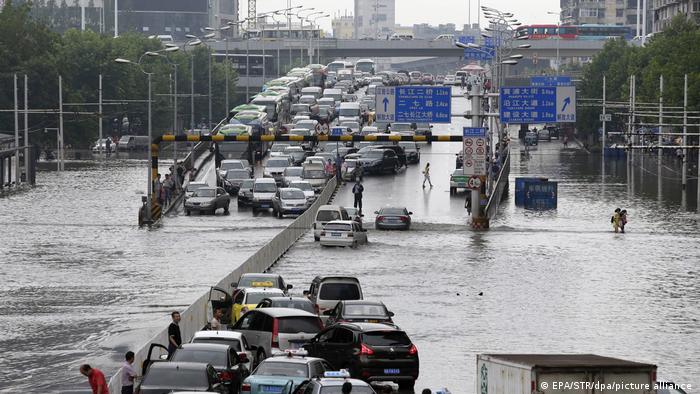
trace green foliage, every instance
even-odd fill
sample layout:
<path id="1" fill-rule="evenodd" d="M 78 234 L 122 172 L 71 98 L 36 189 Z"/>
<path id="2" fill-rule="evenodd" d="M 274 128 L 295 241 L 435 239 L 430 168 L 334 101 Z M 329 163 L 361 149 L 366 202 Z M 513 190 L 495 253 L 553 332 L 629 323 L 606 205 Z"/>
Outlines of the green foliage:
<path id="1" fill-rule="evenodd" d="M 125 34 L 115 38 L 89 31 L 68 30 L 62 36 L 51 31 L 48 26 L 31 16 L 29 4 L 14 5 L 10 0 L 0 12 L 0 104 L 0 109 L 12 109 L 14 104 L 13 73 L 19 74 L 19 107 L 23 106 L 23 83 L 24 73 L 29 77 L 29 104 L 31 109 L 58 109 L 58 76 L 63 76 L 63 103 L 97 103 L 99 95 L 99 74 L 103 76 L 103 99 L 111 102 L 103 107 L 104 135 L 113 135 L 109 120 L 127 115 L 130 120 L 139 119 L 142 126 L 137 132 L 147 133 L 147 101 L 148 94 L 147 73 L 153 73 L 153 134 L 172 132 L 173 112 L 171 91 L 174 69 L 168 61 L 177 65 L 178 81 L 178 110 L 180 126 L 190 124 L 190 98 L 183 95 L 190 95 L 191 55 L 194 59 L 195 95 L 208 95 L 208 47 L 187 48 L 187 52 L 159 52 L 164 56 L 144 56 L 145 51 L 160 51 L 164 49 L 160 41 L 135 34 Z M 99 117 L 95 115 L 66 114 L 64 118 L 66 144 L 76 147 L 87 147 L 97 139 Z M 216 123 L 228 110 L 225 106 L 225 64 L 214 62 L 212 66 L 212 116 Z M 59 116 L 52 114 L 31 114 L 30 119 L 31 143 L 54 144 L 55 135 L 42 133 L 43 127 L 57 127 Z M 208 117 L 208 97 L 195 98 L 196 123 Z M 14 114 L 0 112 L 0 132 L 14 133 Z M 64 111 L 97 113 L 97 105 L 66 105 Z M 229 68 L 229 87 L 231 103 L 235 104 L 236 73 Z M 115 58 L 123 58 L 136 62 L 140 61 L 141 66 L 116 63 Z"/>
<path id="2" fill-rule="evenodd" d="M 636 47 L 619 40 L 608 42 L 600 53 L 584 69 L 583 81 L 580 87 L 579 97 L 601 99 L 603 74 L 607 79 L 607 101 L 617 101 L 628 102 L 631 75 L 636 75 L 636 99 L 638 103 L 657 103 L 659 99 L 659 81 L 662 74 L 664 79 L 664 106 L 683 106 L 683 93 L 684 75 L 688 74 L 689 92 L 689 108 L 697 107 L 700 102 L 700 30 L 697 24 L 680 14 L 672 22 L 669 28 L 650 39 L 644 47 Z M 585 108 L 579 108 L 577 126 L 580 134 L 596 134 L 600 124 L 598 116 L 601 112 L 600 108 Z M 613 117 L 613 123 L 609 130 L 614 131 L 624 130 L 626 120 L 619 117 Z"/>

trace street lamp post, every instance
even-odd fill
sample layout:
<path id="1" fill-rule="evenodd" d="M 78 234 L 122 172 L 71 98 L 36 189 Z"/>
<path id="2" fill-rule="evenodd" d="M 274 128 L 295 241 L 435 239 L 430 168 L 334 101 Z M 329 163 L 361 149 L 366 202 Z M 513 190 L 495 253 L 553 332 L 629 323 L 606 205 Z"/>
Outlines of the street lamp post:
<path id="1" fill-rule="evenodd" d="M 177 135 L 177 126 L 178 104 L 177 100 L 178 98 L 177 63 L 173 63 L 168 57 L 159 52 L 174 52 L 179 50 L 180 48 L 176 46 L 172 46 L 160 51 L 152 51 L 146 52 L 146 55 L 151 56 L 155 56 L 164 58 L 174 69 L 173 80 L 173 135 Z M 173 143 L 173 155 L 174 167 L 177 163 L 177 143 L 175 140 Z"/>
<path id="2" fill-rule="evenodd" d="M 320 48 L 321 30 L 320 25 L 317 24 L 318 29 L 319 33 L 317 38 L 318 48 L 317 59 L 318 57 L 318 62 L 320 65 Z M 326 14 L 313 18 L 313 22 L 312 27 L 314 23 L 315 24 L 318 19 L 321 19 L 326 18 L 331 16 L 330 14 Z M 310 64 L 313 63 L 312 54 L 310 50 Z M 310 38 L 310 42 L 311 44 L 311 40 Z"/>
<path id="3" fill-rule="evenodd" d="M 231 25 L 226 25 L 218 28 L 207 27 L 203 28 L 208 31 L 218 31 L 220 36 L 225 42 L 225 103 L 226 111 L 230 110 L 229 103 L 229 70 L 230 66 L 229 59 L 229 37 L 221 33 L 227 31 L 231 29 Z"/>
<path id="4" fill-rule="evenodd" d="M 313 13 L 306 16 L 307 17 L 301 16 L 302 11 L 303 12 L 313 11 L 315 10 L 314 6 L 309 8 L 305 8 L 300 10 L 295 14 L 293 14 L 295 17 L 299 19 L 300 23 L 300 29 L 301 39 L 304 40 L 304 24 L 305 18 L 309 17 L 308 16 L 313 14 Z M 303 49 L 301 49 L 302 54 L 301 55 L 300 59 L 300 63 L 303 63 Z M 292 60 L 292 50 L 290 45 L 290 64 Z"/>
<path id="5" fill-rule="evenodd" d="M 211 51 L 211 47 L 204 42 L 204 40 L 213 38 L 215 35 L 215 33 L 209 33 L 200 38 L 194 35 L 189 34 L 185 36 L 188 38 L 195 39 L 196 44 L 192 44 L 195 45 L 203 44 L 207 46 L 208 60 L 208 119 L 207 123 L 209 129 L 211 129 L 212 107 L 212 95 L 211 72 L 212 68 L 211 63 L 211 58 L 212 56 Z M 201 136 L 201 130 L 200 133 Z"/>
<path id="6" fill-rule="evenodd" d="M 246 39 L 246 102 L 250 101 L 249 100 L 249 95 L 250 75 L 249 52 L 249 35 Z M 228 25 L 233 26 L 238 24 L 239 34 L 241 29 L 248 33 L 248 31 L 241 26 L 250 18 L 247 18 L 242 20 L 234 22 L 228 22 Z M 227 107 L 227 110 L 231 109 Z"/>

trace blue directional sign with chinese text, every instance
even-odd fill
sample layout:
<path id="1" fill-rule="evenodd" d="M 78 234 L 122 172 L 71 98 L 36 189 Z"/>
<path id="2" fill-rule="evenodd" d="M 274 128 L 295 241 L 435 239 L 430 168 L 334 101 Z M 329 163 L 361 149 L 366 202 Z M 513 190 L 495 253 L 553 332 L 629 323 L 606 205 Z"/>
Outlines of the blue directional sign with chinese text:
<path id="1" fill-rule="evenodd" d="M 342 127 L 332 127 L 330 135 L 333 136 L 342 136 L 344 131 L 344 128 Z"/>
<path id="2" fill-rule="evenodd" d="M 451 87 L 413 86 L 402 86 L 400 87 L 377 87 L 375 99 L 376 109 L 376 120 L 382 122 L 432 123 L 451 123 Z"/>
<path id="3" fill-rule="evenodd" d="M 464 49 L 464 54 L 463 56 L 465 60 L 490 60 L 494 55 L 495 51 L 492 38 L 486 38 L 483 46 L 479 49 L 467 48 Z M 460 36 L 458 40 L 461 43 L 467 44 L 470 43 L 476 43 L 476 40 L 474 36 Z"/>
<path id="4" fill-rule="evenodd" d="M 537 87 L 568 86 L 572 86 L 572 81 L 570 76 L 532 76 L 531 79 L 531 87 Z"/>
<path id="5" fill-rule="evenodd" d="M 576 96 L 575 87 L 571 86 L 547 87 L 531 87 L 509 87 L 501 88 L 500 95 L 500 118 L 502 123 L 521 123 L 576 122 Z"/>

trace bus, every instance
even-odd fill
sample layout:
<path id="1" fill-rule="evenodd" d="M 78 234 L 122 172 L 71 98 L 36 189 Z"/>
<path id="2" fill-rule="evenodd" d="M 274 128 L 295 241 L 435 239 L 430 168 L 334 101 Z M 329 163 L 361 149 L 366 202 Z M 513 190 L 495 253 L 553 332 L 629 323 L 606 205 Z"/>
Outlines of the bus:
<path id="1" fill-rule="evenodd" d="M 580 25 L 562 25 L 562 26 L 542 24 L 537 25 L 521 26 L 516 29 L 515 38 L 527 37 L 531 40 L 558 39 L 573 40 L 604 40 L 614 38 L 632 39 L 633 35 L 632 29 L 626 26 L 586 24 Z"/>
<path id="2" fill-rule="evenodd" d="M 349 68 L 352 69 L 353 67 L 352 63 L 347 62 L 342 60 L 337 60 L 330 63 L 326 66 L 326 71 L 336 73 L 340 70 Z"/>
<path id="3" fill-rule="evenodd" d="M 369 59 L 360 59 L 356 62 L 355 67 L 355 71 L 364 72 L 368 72 L 372 75 L 374 75 L 376 70 L 375 67 L 375 63 L 373 60 Z"/>

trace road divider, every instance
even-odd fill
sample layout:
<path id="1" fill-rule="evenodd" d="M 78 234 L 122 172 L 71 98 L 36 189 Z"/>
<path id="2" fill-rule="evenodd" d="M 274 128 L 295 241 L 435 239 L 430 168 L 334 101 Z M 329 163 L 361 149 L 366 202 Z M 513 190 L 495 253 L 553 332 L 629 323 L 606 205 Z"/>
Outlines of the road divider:
<path id="1" fill-rule="evenodd" d="M 230 290 L 232 282 L 236 282 L 243 273 L 263 272 L 270 268 L 299 238 L 310 229 L 315 218 L 316 213 L 319 207 L 328 203 L 336 190 L 337 183 L 335 178 L 331 178 L 310 208 L 291 223 L 256 252 L 222 279 L 215 286 Z M 196 331 L 201 330 L 206 324 L 210 315 L 209 290 L 190 305 L 187 309 L 181 312 L 181 318 L 180 327 L 183 343 L 188 342 Z M 139 374 L 151 343 L 168 344 L 167 323 L 164 322 L 163 329 L 157 333 L 154 337 L 135 352 L 134 366 Z M 121 393 L 121 367 L 111 378 L 109 382 L 109 389 L 111 393 Z"/>

